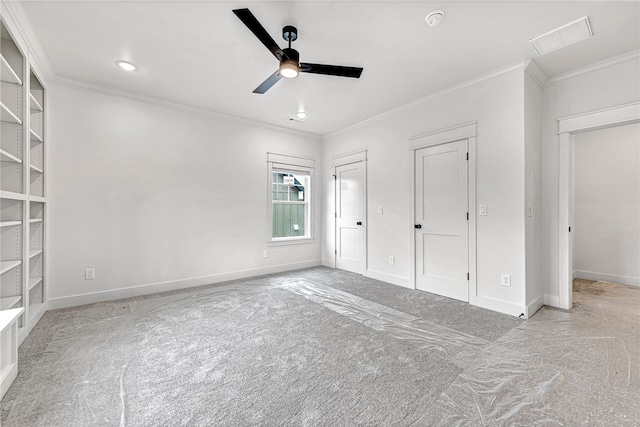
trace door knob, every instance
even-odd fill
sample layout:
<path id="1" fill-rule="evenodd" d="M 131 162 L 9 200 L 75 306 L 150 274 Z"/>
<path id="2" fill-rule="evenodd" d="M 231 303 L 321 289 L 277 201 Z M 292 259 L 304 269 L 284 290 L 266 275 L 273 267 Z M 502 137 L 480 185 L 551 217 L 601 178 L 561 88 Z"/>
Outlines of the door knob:
<path id="1" fill-rule="evenodd" d="M 422 225 L 421 224 L 417 224 L 413 226 L 417 229 L 421 229 L 422 227 Z"/>
<path id="2" fill-rule="evenodd" d="M 362 223 L 363 222 L 359 221 L 355 224 L 358 225 L 362 225 Z"/>

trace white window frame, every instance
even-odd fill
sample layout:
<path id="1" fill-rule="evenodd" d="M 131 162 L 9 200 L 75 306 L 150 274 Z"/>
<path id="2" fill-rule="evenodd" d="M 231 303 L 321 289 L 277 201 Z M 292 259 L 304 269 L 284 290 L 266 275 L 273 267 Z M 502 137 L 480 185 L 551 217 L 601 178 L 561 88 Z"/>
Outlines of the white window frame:
<path id="1" fill-rule="evenodd" d="M 297 244 L 311 243 L 315 241 L 314 232 L 315 227 L 313 214 L 314 206 L 315 193 L 314 189 L 315 185 L 315 160 L 307 158 L 298 157 L 272 153 L 267 153 L 267 246 L 277 246 Z M 307 215 L 305 227 L 307 235 L 303 236 L 273 238 L 273 210 L 272 187 L 272 175 L 273 171 L 309 174 L 309 189 L 306 189 Z"/>

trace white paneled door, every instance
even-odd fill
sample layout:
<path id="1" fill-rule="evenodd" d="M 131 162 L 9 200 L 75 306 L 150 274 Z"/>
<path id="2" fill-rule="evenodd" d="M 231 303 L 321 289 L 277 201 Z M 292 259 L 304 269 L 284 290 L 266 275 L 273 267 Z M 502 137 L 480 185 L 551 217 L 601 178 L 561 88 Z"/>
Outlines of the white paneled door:
<path id="1" fill-rule="evenodd" d="M 468 238 L 469 234 L 468 221 L 468 140 L 463 140 L 420 149 L 415 152 L 416 205 L 415 220 L 416 287 L 421 290 L 468 302 Z"/>
<path id="2" fill-rule="evenodd" d="M 364 273 L 364 246 L 365 230 L 364 226 L 365 216 L 365 161 L 336 167 L 335 171 L 336 177 L 336 268 L 362 274 Z"/>

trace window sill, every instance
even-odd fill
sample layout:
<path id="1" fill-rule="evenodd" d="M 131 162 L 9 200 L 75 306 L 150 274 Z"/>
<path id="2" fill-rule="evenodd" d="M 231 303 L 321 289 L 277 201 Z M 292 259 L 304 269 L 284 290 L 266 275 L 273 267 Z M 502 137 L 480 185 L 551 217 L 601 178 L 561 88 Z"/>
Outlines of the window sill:
<path id="1" fill-rule="evenodd" d="M 280 246 L 315 243 L 315 238 L 294 238 L 292 239 L 281 239 L 268 241 L 267 244 L 268 247 Z"/>

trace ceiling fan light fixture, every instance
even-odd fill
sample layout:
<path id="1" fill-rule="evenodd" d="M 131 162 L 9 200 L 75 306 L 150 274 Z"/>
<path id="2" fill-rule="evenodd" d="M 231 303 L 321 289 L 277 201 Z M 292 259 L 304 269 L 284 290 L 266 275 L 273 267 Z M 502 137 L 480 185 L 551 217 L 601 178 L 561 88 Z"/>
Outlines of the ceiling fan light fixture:
<path id="1" fill-rule="evenodd" d="M 296 113 L 296 116 L 300 119 L 305 119 L 307 117 L 307 113 L 306 112 L 301 110 Z"/>
<path id="2" fill-rule="evenodd" d="M 300 70 L 299 69 L 299 65 L 294 61 L 286 60 L 281 62 L 279 69 L 279 73 L 282 77 L 291 79 L 296 78 L 299 74 Z"/>

